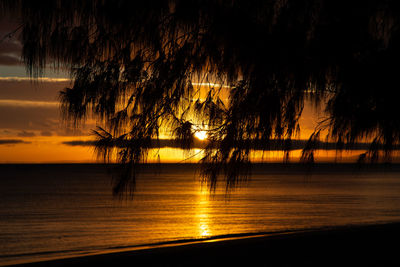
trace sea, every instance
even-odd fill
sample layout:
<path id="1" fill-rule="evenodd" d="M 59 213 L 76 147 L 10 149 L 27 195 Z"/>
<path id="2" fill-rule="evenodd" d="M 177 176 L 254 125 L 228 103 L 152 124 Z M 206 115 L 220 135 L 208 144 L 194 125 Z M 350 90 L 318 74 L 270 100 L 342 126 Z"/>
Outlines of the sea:
<path id="1" fill-rule="evenodd" d="M 194 164 L 149 164 L 141 167 L 134 192 L 119 197 L 112 194 L 114 166 L 98 164 L 2 164 L 0 168 L 0 265 L 32 262 L 52 259 L 147 248 L 173 244 L 249 236 L 270 233 L 300 231 L 333 227 L 400 222 L 400 165 L 317 164 L 308 166 L 297 164 L 261 164 L 253 166 L 249 178 L 233 188 L 227 188 L 222 176 L 215 190 L 210 190 L 200 174 L 199 166 Z"/>

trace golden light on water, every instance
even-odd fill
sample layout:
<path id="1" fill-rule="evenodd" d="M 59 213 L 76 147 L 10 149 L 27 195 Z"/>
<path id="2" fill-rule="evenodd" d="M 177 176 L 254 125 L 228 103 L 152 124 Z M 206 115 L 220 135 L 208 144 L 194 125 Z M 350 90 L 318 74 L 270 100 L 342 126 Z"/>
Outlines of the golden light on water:
<path id="1" fill-rule="evenodd" d="M 201 237 L 207 237 L 211 235 L 209 229 L 207 221 L 208 221 L 208 215 L 206 214 L 202 214 L 200 217 L 199 229 L 199 233 Z"/>
<path id="2" fill-rule="evenodd" d="M 205 188 L 200 188 L 198 195 L 199 198 L 197 208 L 196 216 L 198 220 L 198 233 L 200 237 L 208 237 L 212 235 L 212 233 L 209 226 L 210 224 L 209 209 L 208 192 Z"/>

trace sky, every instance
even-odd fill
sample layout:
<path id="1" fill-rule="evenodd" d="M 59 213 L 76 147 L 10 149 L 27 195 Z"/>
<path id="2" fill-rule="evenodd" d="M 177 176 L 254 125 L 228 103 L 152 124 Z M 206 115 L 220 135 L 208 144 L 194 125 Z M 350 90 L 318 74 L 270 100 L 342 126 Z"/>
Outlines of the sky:
<path id="1" fill-rule="evenodd" d="M 47 68 L 44 74 L 38 81 L 31 80 L 27 74 L 21 59 L 22 44 L 18 40 L 18 34 L 8 36 L 13 29 L 17 28 L 18 24 L 9 19 L 3 19 L 0 23 L 0 150 L 0 163 L 56 163 L 97 162 L 101 161 L 95 154 L 92 146 L 88 145 L 88 141 L 93 140 L 92 130 L 96 128 L 97 122 L 90 118 L 85 124 L 78 127 L 72 127 L 62 119 L 58 95 L 62 89 L 72 85 L 68 74 Z M 182 151 L 176 148 L 165 147 L 155 151 L 150 151 L 149 159 L 157 159 L 159 154 L 162 162 L 196 162 L 201 156 L 199 148 L 189 152 Z M 323 116 L 321 109 L 317 109 L 307 102 L 300 121 L 301 132 L 300 139 L 307 139 Z M 282 161 L 283 152 L 275 151 L 273 152 L 255 153 L 255 157 L 274 161 Z M 330 150 L 320 157 L 335 157 L 336 152 Z M 300 150 L 293 152 L 291 156 L 295 159 L 300 156 Z"/>
<path id="2" fill-rule="evenodd" d="M 30 162 L 34 163 L 51 162 L 92 162 L 96 160 L 90 147 L 70 146 L 62 143 L 78 139 L 83 140 L 90 138 L 90 129 L 96 127 L 89 121 L 85 127 L 74 129 L 62 121 L 58 97 L 59 91 L 71 84 L 67 73 L 62 73 L 47 69 L 43 78 L 35 83 L 30 79 L 21 60 L 21 51 L 22 47 L 17 34 L 9 38 L 8 34 L 19 25 L 8 19 L 3 19 L 0 23 L 0 148 L 0 163 L 25 163 Z"/>

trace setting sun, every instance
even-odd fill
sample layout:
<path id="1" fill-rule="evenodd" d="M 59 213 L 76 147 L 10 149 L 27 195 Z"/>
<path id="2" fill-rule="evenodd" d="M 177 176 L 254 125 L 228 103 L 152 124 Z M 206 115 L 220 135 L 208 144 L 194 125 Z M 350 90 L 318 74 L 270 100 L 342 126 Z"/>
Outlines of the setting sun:
<path id="1" fill-rule="evenodd" d="M 207 139 L 207 132 L 205 131 L 196 131 L 194 134 L 194 136 L 198 139 L 202 141 L 206 139 Z"/>

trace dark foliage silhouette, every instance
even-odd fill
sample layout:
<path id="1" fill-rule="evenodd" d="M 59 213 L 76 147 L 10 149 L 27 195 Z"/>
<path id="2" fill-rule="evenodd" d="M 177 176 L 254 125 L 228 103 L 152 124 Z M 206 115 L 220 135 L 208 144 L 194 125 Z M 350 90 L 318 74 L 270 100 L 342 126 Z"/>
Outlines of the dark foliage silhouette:
<path id="1" fill-rule="evenodd" d="M 21 19 L 21 38 L 23 45 L 23 58 L 32 77 L 39 77 L 47 65 L 68 69 L 74 81 L 73 87 L 65 89 L 61 94 L 62 106 L 66 119 L 77 124 L 92 115 L 105 120 L 107 128 L 94 131 L 98 138 L 97 149 L 106 159 L 115 155 L 125 168 L 115 187 L 116 194 L 134 186 L 136 166 L 145 159 L 149 149 L 155 147 L 160 133 L 164 131 L 172 133 L 182 148 L 189 149 L 193 144 L 193 134 L 199 127 L 207 129 L 209 140 L 202 160 L 204 176 L 213 187 L 222 173 L 229 187 L 246 178 L 250 161 L 249 153 L 255 145 L 259 149 L 268 149 L 271 140 L 279 140 L 286 151 L 290 149 L 293 137 L 300 131 L 298 122 L 306 98 L 311 98 L 315 104 L 327 101 L 327 119 L 318 126 L 303 150 L 303 160 L 313 161 L 313 151 L 318 143 L 321 130 L 329 129 L 328 140 L 335 142 L 338 150 L 349 148 L 358 141 L 372 142 L 370 148 L 363 156 L 375 160 L 382 154 L 389 158 L 400 137 L 399 101 L 394 95 L 399 88 L 400 36 L 399 20 L 400 10 L 395 1 L 361 0 L 352 1 L 332 0 L 210 1 L 205 0 L 135 1 L 112 0 L 94 1 L 60 0 L 47 1 L 2 1 L 1 5 L 3 12 L 12 12 Z M 206 92 L 200 92 L 198 83 L 209 83 Z M 224 91 L 229 95 L 228 101 L 221 96 Z"/>

